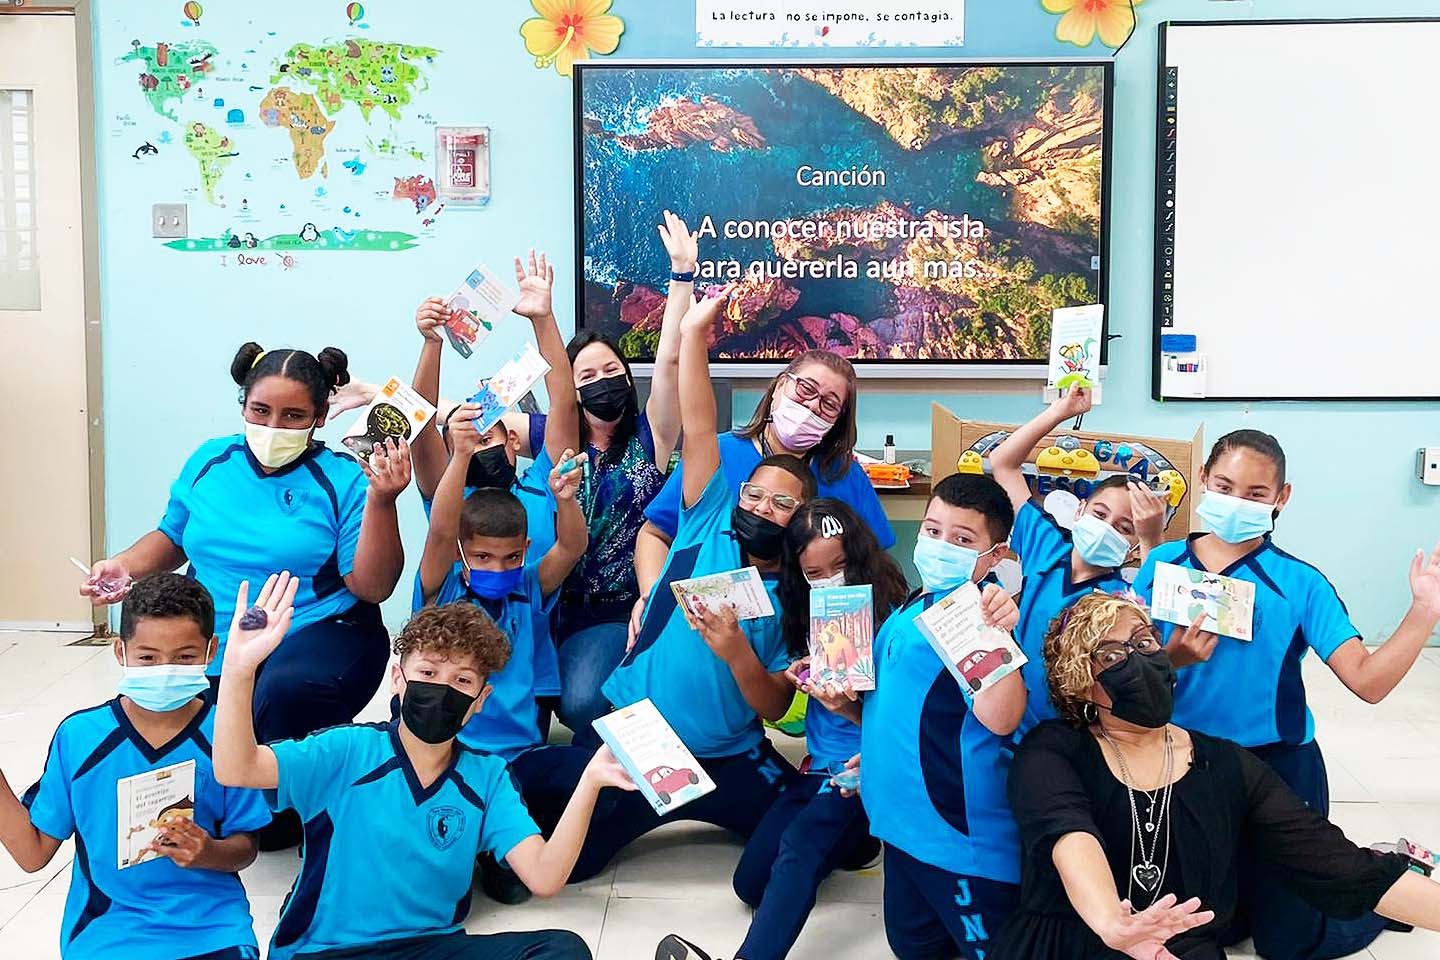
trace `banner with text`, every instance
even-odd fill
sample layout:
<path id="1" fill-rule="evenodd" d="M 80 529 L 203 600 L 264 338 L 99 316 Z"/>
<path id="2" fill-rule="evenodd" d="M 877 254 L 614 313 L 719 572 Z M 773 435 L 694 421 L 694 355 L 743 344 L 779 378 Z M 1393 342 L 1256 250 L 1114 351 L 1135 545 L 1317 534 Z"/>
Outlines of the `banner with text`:
<path id="1" fill-rule="evenodd" d="M 964 0 L 696 0 L 697 46 L 776 47 L 961 46 L 964 39 Z"/>

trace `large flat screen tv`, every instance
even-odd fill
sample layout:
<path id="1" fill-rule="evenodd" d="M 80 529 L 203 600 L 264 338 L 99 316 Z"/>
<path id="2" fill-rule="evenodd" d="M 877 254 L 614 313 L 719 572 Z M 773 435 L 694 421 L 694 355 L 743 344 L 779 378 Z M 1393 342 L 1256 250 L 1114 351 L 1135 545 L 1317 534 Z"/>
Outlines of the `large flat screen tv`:
<path id="1" fill-rule="evenodd" d="M 712 63 L 581 63 L 576 65 L 577 274 L 580 326 L 614 337 L 634 362 L 653 361 L 671 268 L 655 230 L 668 207 L 701 231 L 699 287 L 739 281 L 712 348 L 712 361 L 758 372 L 807 348 L 828 348 L 853 359 L 862 373 L 905 376 L 1034 375 L 1047 358 L 1051 310 L 1106 301 L 1111 63 L 1107 61 L 1000 62 Z"/>

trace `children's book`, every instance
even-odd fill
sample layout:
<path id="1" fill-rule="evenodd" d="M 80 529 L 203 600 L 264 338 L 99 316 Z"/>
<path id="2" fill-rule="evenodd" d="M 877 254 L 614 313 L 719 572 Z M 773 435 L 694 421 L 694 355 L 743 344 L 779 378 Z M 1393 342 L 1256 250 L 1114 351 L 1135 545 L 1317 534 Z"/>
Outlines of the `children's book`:
<path id="1" fill-rule="evenodd" d="M 875 690 L 875 670 L 872 649 L 874 635 L 872 586 L 868 585 L 814 588 L 810 592 L 810 680 L 818 685 L 829 683 L 842 685 L 857 691 Z"/>
<path id="2" fill-rule="evenodd" d="M 180 819 L 194 820 L 194 806 L 196 761 L 188 760 L 180 763 L 118 780 L 117 785 L 117 869 L 127 868 L 160 857 L 150 846 L 158 836 L 161 827 Z"/>
<path id="3" fill-rule="evenodd" d="M 524 348 L 508 361 L 490 378 L 482 383 L 481 388 L 468 402 L 480 404 L 481 409 L 474 421 L 478 432 L 483 435 L 503 416 L 507 409 L 518 402 L 552 369 L 533 345 L 527 343 Z"/>
<path id="4" fill-rule="evenodd" d="M 672 582 L 671 588 L 684 615 L 692 629 L 699 629 L 695 617 L 696 611 L 702 608 L 709 612 L 717 612 L 726 606 L 732 606 L 739 621 L 774 616 L 773 604 L 756 568 L 752 567 Z"/>
<path id="5" fill-rule="evenodd" d="M 1055 309 L 1052 313 L 1052 324 L 1047 386 L 1064 391 L 1073 386 L 1096 387 L 1100 381 L 1100 365 L 1104 312 L 1103 304 Z"/>
<path id="6" fill-rule="evenodd" d="M 1188 627 L 1202 612 L 1206 618 L 1202 628 L 1221 635 L 1248 642 L 1252 637 L 1255 585 L 1247 581 L 1168 563 L 1157 563 L 1154 575 L 1151 610 L 1154 619 Z"/>
<path id="7" fill-rule="evenodd" d="M 648 697 L 593 721 L 593 728 L 612 751 L 656 812 L 662 816 L 713 791 L 715 784 Z"/>
<path id="8" fill-rule="evenodd" d="M 341 439 L 341 443 L 356 457 L 369 457 L 374 446 L 390 438 L 397 440 L 412 440 L 436 413 L 436 409 L 407 384 L 392 376 L 381 388 L 366 409 L 353 423 Z"/>
<path id="9" fill-rule="evenodd" d="M 449 316 L 445 324 L 446 335 L 453 348 L 466 358 L 473 354 L 474 347 L 489 335 L 497 324 L 509 314 L 520 300 L 520 294 L 482 263 L 474 269 L 465 280 L 446 300 Z"/>
<path id="10" fill-rule="evenodd" d="M 974 583 L 966 583 L 937 602 L 916 618 L 915 624 L 943 661 L 967 697 L 971 699 L 1021 667 L 1028 660 L 1009 633 L 985 624 L 981 607 L 981 592 Z"/>

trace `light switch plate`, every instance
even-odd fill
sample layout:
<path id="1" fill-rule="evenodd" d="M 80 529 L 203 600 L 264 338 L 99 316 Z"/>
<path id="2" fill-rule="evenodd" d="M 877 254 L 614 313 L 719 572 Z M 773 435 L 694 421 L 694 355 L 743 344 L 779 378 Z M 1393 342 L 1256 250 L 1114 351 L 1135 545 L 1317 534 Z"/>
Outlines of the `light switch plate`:
<path id="1" fill-rule="evenodd" d="M 157 203 L 152 206 L 152 236 L 156 238 L 172 239 L 188 237 L 188 209 L 185 203 Z"/>
<path id="2" fill-rule="evenodd" d="M 1427 485 L 1440 486 L 1440 447 L 1427 447 L 1417 450 L 1417 478 Z"/>

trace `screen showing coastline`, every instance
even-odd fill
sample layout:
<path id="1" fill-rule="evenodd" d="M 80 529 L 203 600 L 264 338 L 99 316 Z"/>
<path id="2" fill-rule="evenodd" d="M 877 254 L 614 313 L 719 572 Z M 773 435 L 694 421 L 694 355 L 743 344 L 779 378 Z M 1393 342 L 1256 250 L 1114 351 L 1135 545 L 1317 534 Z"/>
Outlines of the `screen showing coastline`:
<path id="1" fill-rule="evenodd" d="M 1109 64 L 1064 63 L 820 65 L 689 65 L 577 64 L 577 256 L 582 326 L 614 337 L 631 360 L 650 361 L 658 342 L 671 266 L 655 231 L 668 207 L 701 234 L 696 288 L 738 281 L 711 350 L 714 361 L 760 362 L 786 359 L 807 348 L 826 348 L 863 363 L 905 361 L 929 364 L 1045 364 L 1052 309 L 1104 302 Z"/>

